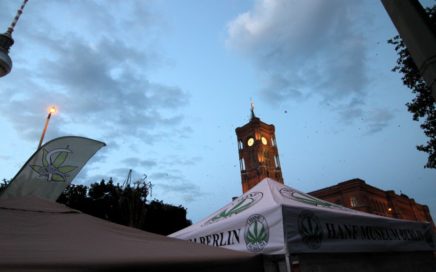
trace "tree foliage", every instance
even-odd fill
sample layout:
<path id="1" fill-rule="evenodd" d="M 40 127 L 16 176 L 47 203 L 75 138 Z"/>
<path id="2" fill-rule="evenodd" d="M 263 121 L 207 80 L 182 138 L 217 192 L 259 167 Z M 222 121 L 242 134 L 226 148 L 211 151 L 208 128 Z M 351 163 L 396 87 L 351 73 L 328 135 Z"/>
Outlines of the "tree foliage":
<path id="1" fill-rule="evenodd" d="M 0 194 L 9 184 L 10 182 L 11 181 L 4 178 L 2 179 L 2 183 L 0 183 Z"/>
<path id="2" fill-rule="evenodd" d="M 418 121 L 422 121 L 421 125 L 420 125 L 428 139 L 426 144 L 418 145 L 417 150 L 428 153 L 428 161 L 424 167 L 429 168 L 436 168 L 436 115 L 435 100 L 432 95 L 429 87 L 425 83 L 419 71 L 405 45 L 400 37 L 397 36 L 387 41 L 394 46 L 398 56 L 396 64 L 392 71 L 402 73 L 402 82 L 416 95 L 411 102 L 406 104 L 408 111 L 413 114 L 413 120 Z M 430 8 L 426 8 L 426 11 L 429 16 L 431 25 L 436 29 L 436 4 Z"/>
<path id="3" fill-rule="evenodd" d="M 125 188 L 117 184 L 115 185 L 111 179 L 107 183 L 104 179 L 99 183 L 92 183 L 89 188 L 83 185 L 69 185 L 57 201 L 70 207 L 91 215 L 117 223 L 164 235 L 167 235 L 181 229 L 191 225 L 191 221 L 186 219 L 186 209 L 181 206 L 175 206 L 163 203 L 162 201 L 154 200 L 147 204 L 147 198 L 149 194 L 151 185 L 144 182 L 132 187 L 128 184 Z"/>

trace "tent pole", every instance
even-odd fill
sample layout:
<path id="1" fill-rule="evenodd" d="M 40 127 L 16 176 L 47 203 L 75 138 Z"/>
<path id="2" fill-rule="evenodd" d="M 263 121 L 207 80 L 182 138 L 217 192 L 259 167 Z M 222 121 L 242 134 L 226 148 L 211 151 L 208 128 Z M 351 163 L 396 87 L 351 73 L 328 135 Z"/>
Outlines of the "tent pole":
<path id="1" fill-rule="evenodd" d="M 287 272 L 291 272 L 291 268 L 290 257 L 289 253 L 286 253 L 285 256 L 286 266 Z"/>

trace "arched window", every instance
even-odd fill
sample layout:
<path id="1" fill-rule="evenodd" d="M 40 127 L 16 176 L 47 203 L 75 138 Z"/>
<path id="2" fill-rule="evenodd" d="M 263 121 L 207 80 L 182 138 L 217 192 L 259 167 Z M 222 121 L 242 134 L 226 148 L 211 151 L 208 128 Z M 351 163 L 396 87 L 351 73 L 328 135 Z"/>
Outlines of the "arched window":
<path id="1" fill-rule="evenodd" d="M 245 171 L 246 170 L 245 166 L 245 162 L 244 158 L 241 158 L 240 161 L 240 167 L 241 171 Z"/>
<path id="2" fill-rule="evenodd" d="M 278 156 L 274 156 L 274 163 L 276 168 L 280 168 L 280 162 Z"/>
<path id="3" fill-rule="evenodd" d="M 357 207 L 358 205 L 358 201 L 356 197 L 355 196 L 351 196 L 353 197 L 350 197 L 350 206 L 353 207 Z"/>
<path id="4" fill-rule="evenodd" d="M 238 143 L 239 150 L 243 149 L 243 143 L 239 138 Z"/>

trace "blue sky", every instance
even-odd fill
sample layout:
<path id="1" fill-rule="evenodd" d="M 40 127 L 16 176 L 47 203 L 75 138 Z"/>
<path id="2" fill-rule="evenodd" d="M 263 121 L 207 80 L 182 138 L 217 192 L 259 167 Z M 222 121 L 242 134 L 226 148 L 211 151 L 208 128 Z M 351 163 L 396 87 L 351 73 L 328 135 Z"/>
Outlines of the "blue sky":
<path id="1" fill-rule="evenodd" d="M 187 208 L 189 218 L 196 222 L 242 193 L 235 130 L 249 121 L 250 97 L 254 100 L 256 113 L 264 122 L 274 124 L 285 183 L 303 191 L 311 191 L 354 178 L 364 179 L 367 183 L 385 190 L 393 189 L 429 206 L 434 219 L 436 215 L 436 171 L 422 168 L 426 161 L 426 154 L 416 151 L 415 146 L 426 141 L 418 122 L 413 121 L 404 104 L 412 99 L 411 92 L 402 85 L 400 75 L 391 71 L 396 59 L 394 48 L 385 41 L 397 34 L 380 1 L 316 0 L 305 1 L 291 0 L 128 1 L 30 0 L 13 34 L 15 43 L 10 52 L 14 65 L 11 75 L 0 79 L 0 124 L 3 129 L 0 144 L 0 178 L 11 179 L 36 148 L 49 106 L 56 105 L 59 111 L 50 122 L 46 140 L 65 135 L 77 135 L 97 139 L 108 144 L 87 165 L 73 183 L 86 184 L 111 177 L 117 182 L 123 183 L 129 169 L 133 169 L 133 180 L 146 174 L 154 186 L 152 197 Z M 0 1 L 0 27 L 6 30 L 22 1 Z M 422 1 L 426 5 L 434 1 Z"/>

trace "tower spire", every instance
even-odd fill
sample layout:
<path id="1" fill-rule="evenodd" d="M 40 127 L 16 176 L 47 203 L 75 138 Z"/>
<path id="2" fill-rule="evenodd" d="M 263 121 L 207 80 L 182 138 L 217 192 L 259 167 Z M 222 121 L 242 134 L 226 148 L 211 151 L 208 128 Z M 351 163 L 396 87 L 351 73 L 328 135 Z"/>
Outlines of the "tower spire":
<path id="1" fill-rule="evenodd" d="M 250 100 L 251 119 L 255 118 L 254 109 L 254 102 L 252 97 Z"/>
<path id="2" fill-rule="evenodd" d="M 17 13 L 8 29 L 6 33 L 10 36 L 14 30 L 14 28 L 18 21 L 20 17 L 23 12 L 23 10 L 28 1 L 29 0 L 23 0 L 23 2 L 19 9 L 18 8 Z"/>

